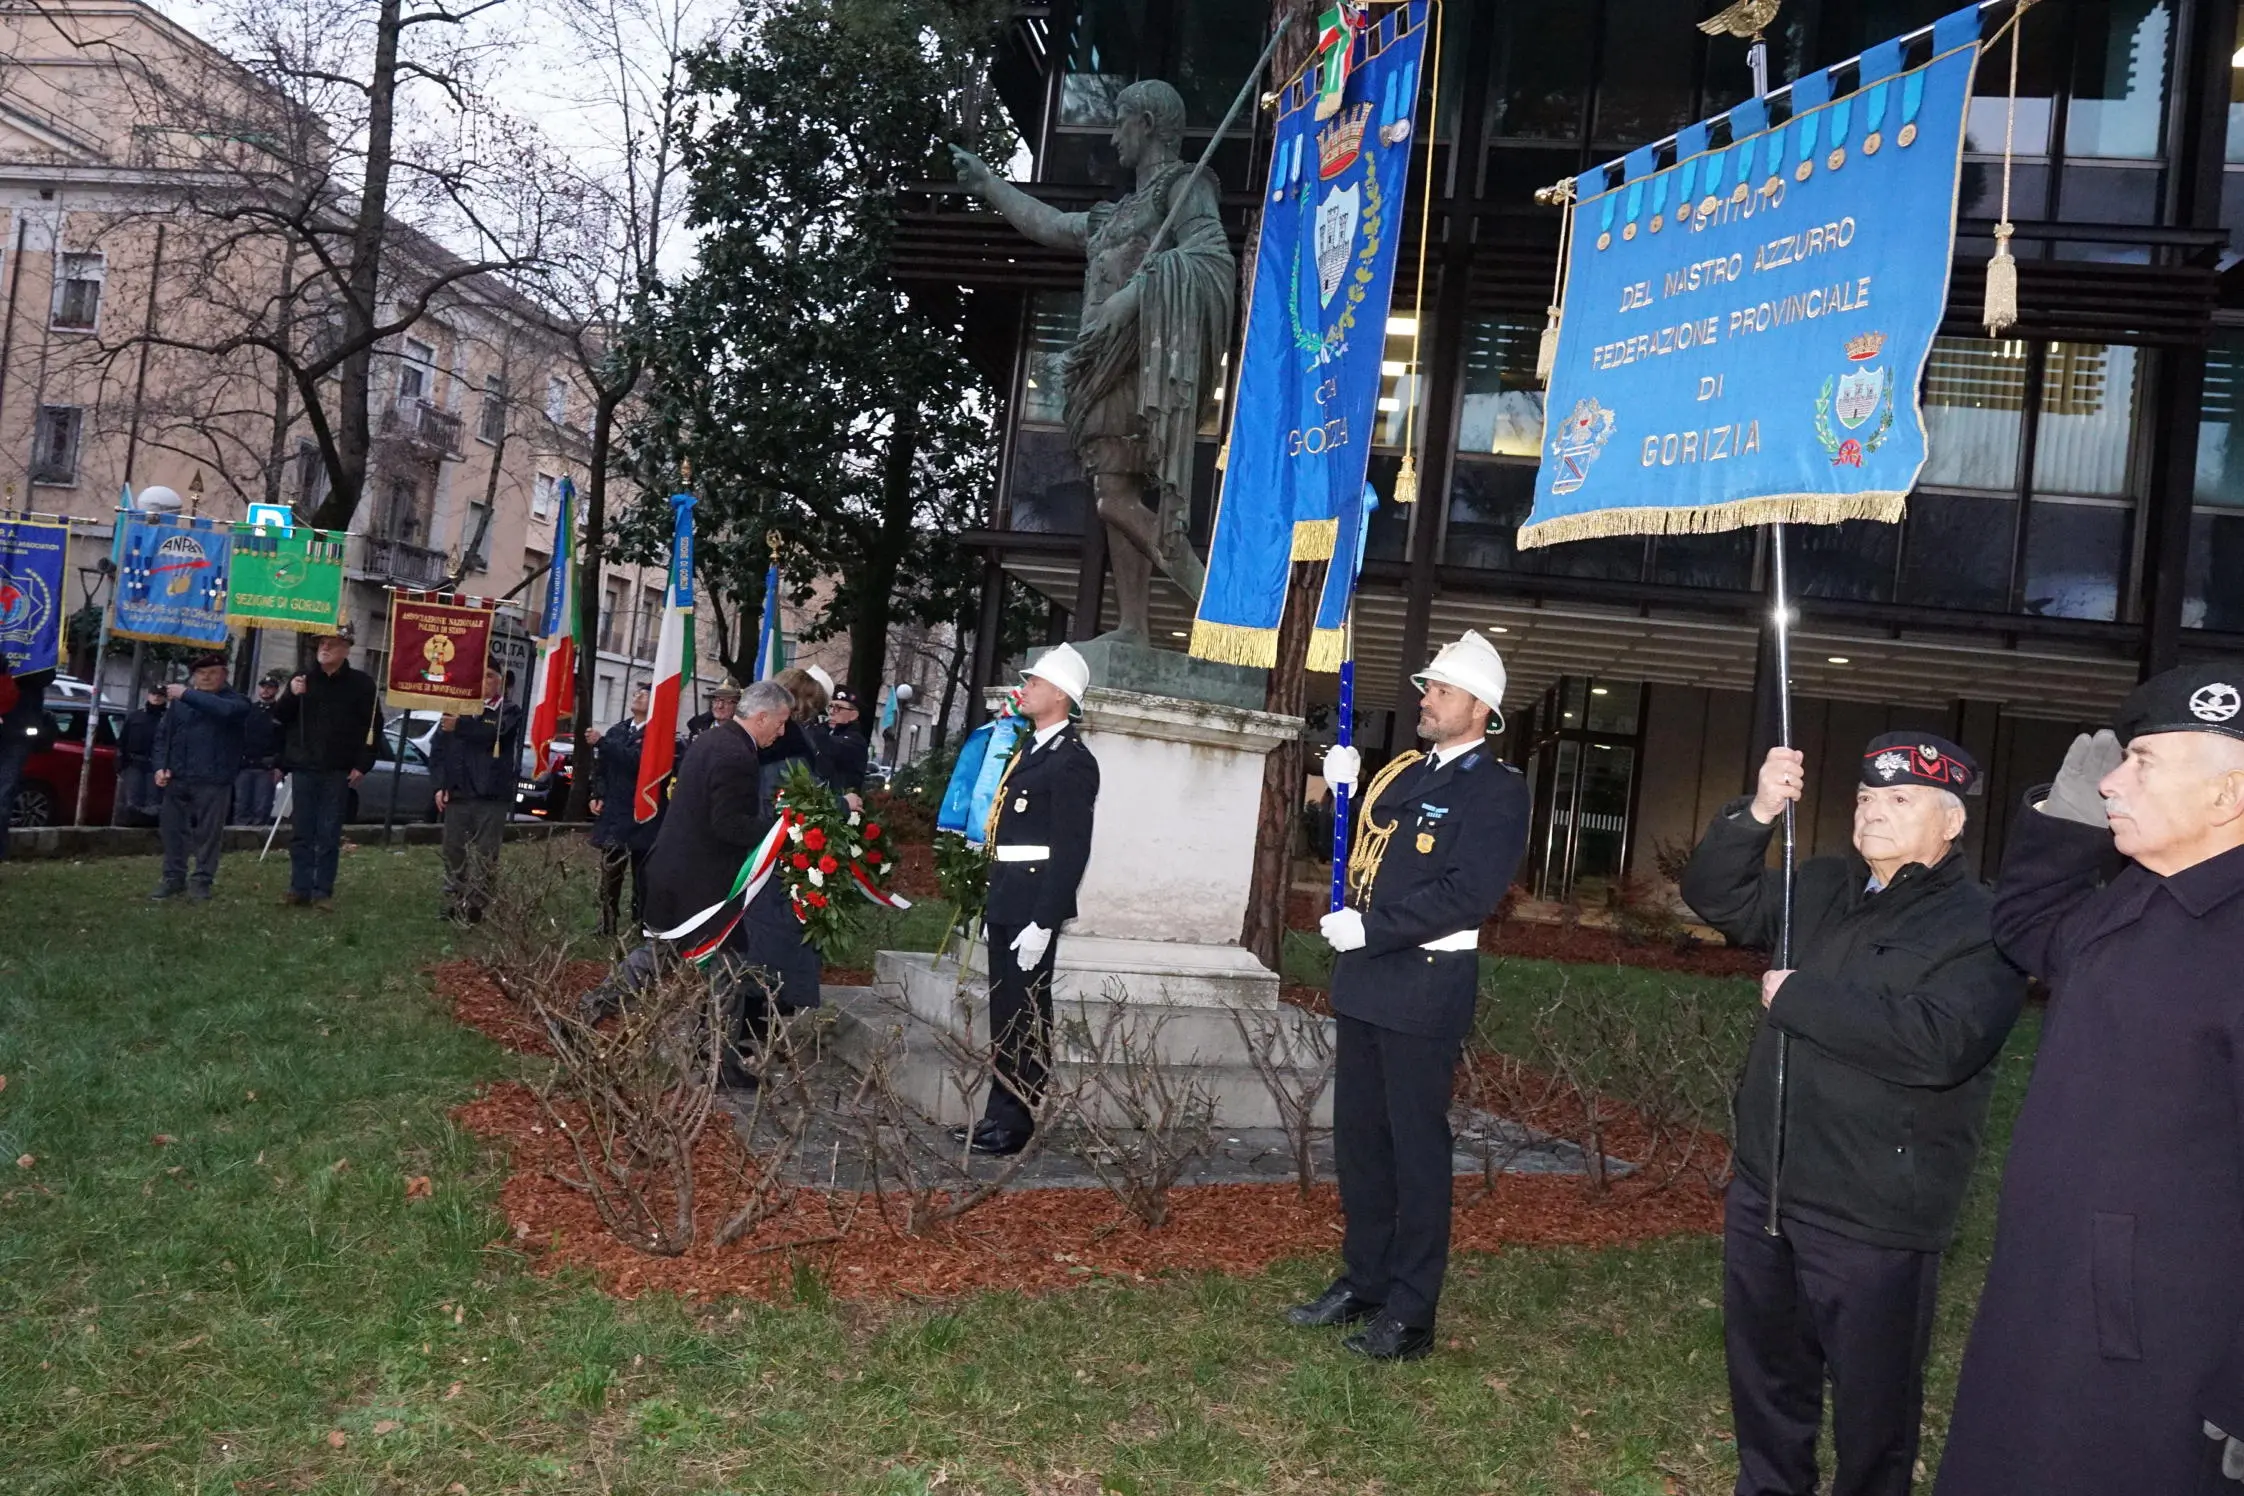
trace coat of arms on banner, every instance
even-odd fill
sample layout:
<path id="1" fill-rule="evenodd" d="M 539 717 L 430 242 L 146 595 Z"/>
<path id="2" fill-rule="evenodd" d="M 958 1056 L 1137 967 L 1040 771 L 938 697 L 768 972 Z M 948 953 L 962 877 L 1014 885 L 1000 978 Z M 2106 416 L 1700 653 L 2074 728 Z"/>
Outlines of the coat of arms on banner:
<path id="1" fill-rule="evenodd" d="M 1329 307 L 1346 273 L 1361 203 L 1361 185 L 1352 183 L 1345 188 L 1332 188 L 1317 209 L 1314 226 L 1314 253 L 1321 307 Z"/>
<path id="2" fill-rule="evenodd" d="M 1584 397 L 1578 401 L 1550 444 L 1551 455 L 1557 460 L 1556 475 L 1552 482 L 1552 492 L 1560 494 L 1569 494 L 1581 488 L 1586 481 L 1590 467 L 1613 432 L 1617 418 L 1615 411 L 1604 408 L 1594 397 Z"/>
<path id="3" fill-rule="evenodd" d="M 1867 332 L 1848 339 L 1845 350 L 1847 359 L 1857 367 L 1826 380 L 1817 398 L 1815 423 L 1818 439 L 1835 466 L 1861 466 L 1864 456 L 1877 450 L 1890 434 L 1894 418 L 1892 370 L 1870 366 L 1887 341 L 1883 332 Z M 1829 417 L 1836 415 L 1840 428 L 1854 432 L 1880 413 L 1884 411 L 1875 429 L 1865 438 L 1841 437 L 1831 426 Z"/>

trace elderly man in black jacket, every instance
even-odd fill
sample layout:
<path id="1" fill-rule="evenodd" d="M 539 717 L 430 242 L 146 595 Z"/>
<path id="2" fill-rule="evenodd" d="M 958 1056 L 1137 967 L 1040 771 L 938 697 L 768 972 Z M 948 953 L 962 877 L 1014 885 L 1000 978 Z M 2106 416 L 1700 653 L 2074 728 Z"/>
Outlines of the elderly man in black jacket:
<path id="1" fill-rule="evenodd" d="M 1797 873 L 1791 965 L 1762 979 L 1763 1014 L 1736 1097 L 1736 1176 L 1728 1192 L 1725 1246 L 1725 1336 L 1739 1464 L 1738 1496 L 1808 1496 L 1817 1490 L 1816 1447 L 1826 1375 L 1833 1386 L 1836 1463 L 1830 1496 L 1897 1496 L 1911 1489 L 1941 1250 L 1949 1243 L 1979 1149 L 1999 1052 L 2023 1004 L 2025 979 L 1994 947 L 1990 897 L 1954 850 L 1980 770 L 1963 748 L 1926 733 L 1894 733 L 1873 739 L 1861 757 L 1851 854 L 1810 859 Z M 1779 747 L 1763 762 L 1755 795 L 1725 805 L 1705 834 L 1681 880 L 1685 901 L 1735 944 L 1768 948 L 1778 941 L 1783 874 L 1765 866 L 1773 825 L 1803 791 L 1805 756 Z"/>
<path id="2" fill-rule="evenodd" d="M 1344 1213 L 1343 1274 L 1319 1298 L 1288 1311 L 1289 1322 L 1305 1328 L 1370 1321 L 1342 1344 L 1379 1361 L 1416 1359 L 1429 1353 L 1450 1238 L 1453 1164 L 1449 1111 L 1453 1073 L 1477 1003 L 1479 929 L 1496 912 L 1523 855 L 1531 806 L 1526 782 L 1485 741 L 1492 722 L 1498 730 L 1506 672 L 1495 648 L 1470 631 L 1412 679 L 1423 693 L 1417 732 L 1430 751 L 1398 755 L 1373 779 L 1364 794 L 1344 907 L 1324 917 L 1320 929 L 1338 954 L 1330 985 L 1337 1032 L 1333 1137 Z M 1327 780 L 1352 787 L 1361 764 L 1353 749 L 1334 749 L 1324 761 Z"/>
<path id="3" fill-rule="evenodd" d="M 171 683 L 164 688 L 169 705 L 159 724 L 154 749 L 154 777 L 163 794 L 159 816 L 162 853 L 162 878 L 150 898 L 164 901 L 184 893 L 197 901 L 209 899 L 222 849 L 226 813 L 242 754 L 243 724 L 250 710 L 247 702 L 229 685 L 227 657 L 215 652 L 195 659 L 188 684 Z"/>
<path id="4" fill-rule="evenodd" d="M 990 971 L 990 1010 L 995 1072 L 981 1122 L 953 1133 L 979 1153 L 1008 1157 L 1027 1147 L 1045 1093 L 1058 929 L 1076 914 L 1076 896 L 1090 853 L 1100 770 L 1072 722 L 1089 684 L 1089 665 L 1075 649 L 1063 643 L 1047 651 L 1024 671 L 1018 706 L 1031 728 L 1017 740 L 993 799 L 986 839 L 992 861 L 983 918 Z"/>
<path id="5" fill-rule="evenodd" d="M 2244 658 L 2169 671 L 2140 686 L 2120 708 L 2116 729 L 2076 740 L 2053 786 L 2033 791 L 2011 825 L 1993 922 L 2001 947 L 2051 989 L 2037 1062 L 2008 1155 L 1992 1262 L 1967 1352 L 1937 1489 L 1940 1496 L 2176 1496 L 2238 1490 L 2244 1470 L 2244 1235 Z"/>
<path id="6" fill-rule="evenodd" d="M 353 636 L 339 631 L 316 640 L 316 668 L 296 674 L 276 702 L 275 719 L 282 728 L 282 765 L 290 772 L 291 882 L 283 904 L 325 909 L 332 903 L 343 829 L 351 792 L 374 764 L 376 736 L 382 724 L 377 686 L 371 677 L 347 663 Z"/>
<path id="7" fill-rule="evenodd" d="M 504 829 L 515 803 L 524 719 L 522 706 L 506 698 L 504 672 L 487 667 L 483 679 L 484 700 L 477 714 L 448 713 L 442 717 L 432 756 L 435 805 L 443 820 L 444 901 L 439 917 L 471 923 L 482 920 L 503 846 Z"/>

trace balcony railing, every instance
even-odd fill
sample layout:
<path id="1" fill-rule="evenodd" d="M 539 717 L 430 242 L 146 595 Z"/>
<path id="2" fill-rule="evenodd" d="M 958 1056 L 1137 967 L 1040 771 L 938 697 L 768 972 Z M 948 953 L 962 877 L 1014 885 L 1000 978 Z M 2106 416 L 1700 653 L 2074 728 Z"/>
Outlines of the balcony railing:
<path id="1" fill-rule="evenodd" d="M 353 554 L 349 570 L 359 578 L 404 586 L 427 587 L 441 582 L 447 574 L 447 558 L 444 552 L 413 545 L 402 541 L 371 535 L 353 536 Z"/>
<path id="2" fill-rule="evenodd" d="M 461 418 L 425 400 L 409 400 L 384 408 L 381 425 L 384 436 L 400 437 L 409 443 L 446 458 L 461 456 Z"/>

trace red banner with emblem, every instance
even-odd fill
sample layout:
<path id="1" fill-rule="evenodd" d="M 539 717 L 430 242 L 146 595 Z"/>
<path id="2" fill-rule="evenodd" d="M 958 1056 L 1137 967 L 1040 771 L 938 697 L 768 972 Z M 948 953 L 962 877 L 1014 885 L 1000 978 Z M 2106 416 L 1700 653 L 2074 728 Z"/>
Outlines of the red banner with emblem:
<path id="1" fill-rule="evenodd" d="M 393 709 L 458 713 L 478 711 L 484 699 L 483 674 L 490 658 L 494 613 L 491 607 L 399 594 L 392 595 L 385 703 Z"/>

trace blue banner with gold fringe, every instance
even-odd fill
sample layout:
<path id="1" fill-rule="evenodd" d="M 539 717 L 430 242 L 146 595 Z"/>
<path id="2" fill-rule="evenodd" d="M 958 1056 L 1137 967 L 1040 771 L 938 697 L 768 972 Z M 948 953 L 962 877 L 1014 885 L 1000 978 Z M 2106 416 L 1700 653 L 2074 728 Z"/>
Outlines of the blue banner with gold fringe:
<path id="1" fill-rule="evenodd" d="M 58 668 L 63 630 L 64 582 L 69 533 L 64 521 L 19 515 L 0 517 L 0 654 L 12 674 L 21 675 Z"/>
<path id="2" fill-rule="evenodd" d="M 118 566 L 112 634 L 119 638 L 223 648 L 231 636 L 224 609 L 230 578 L 232 525 L 208 519 L 119 512 Z"/>
<path id="3" fill-rule="evenodd" d="M 1926 33 L 1889 42 L 1581 177 L 1534 510 L 1518 535 L 1521 548 L 1602 536 L 1710 532 L 1769 522 L 1898 521 L 1928 452 L 1919 403 L 1919 379 L 1947 301 L 1964 120 L 1982 36 L 1977 6 L 1946 16 Z"/>
<path id="4" fill-rule="evenodd" d="M 1353 59 L 1336 111 L 1321 119 L 1314 75 L 1283 89 L 1278 111 L 1227 458 L 1202 595 L 1188 651 L 1199 658 L 1267 667 L 1276 663 L 1277 634 L 1292 561 L 1332 557 L 1343 517 L 1358 511 L 1373 436 L 1428 26 L 1428 0 L 1404 0 L 1352 33 Z"/>

